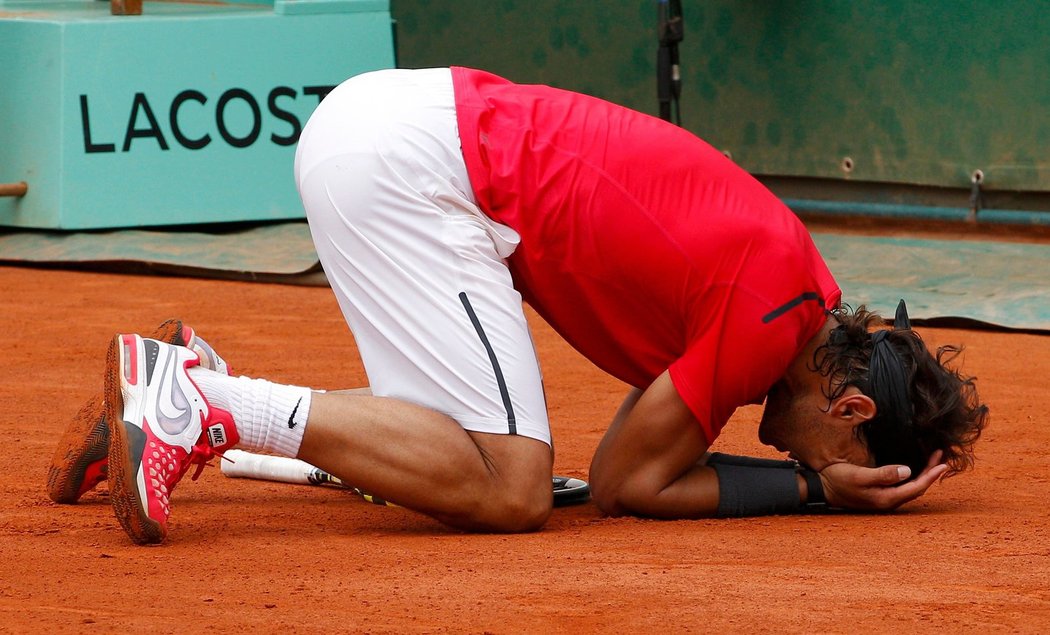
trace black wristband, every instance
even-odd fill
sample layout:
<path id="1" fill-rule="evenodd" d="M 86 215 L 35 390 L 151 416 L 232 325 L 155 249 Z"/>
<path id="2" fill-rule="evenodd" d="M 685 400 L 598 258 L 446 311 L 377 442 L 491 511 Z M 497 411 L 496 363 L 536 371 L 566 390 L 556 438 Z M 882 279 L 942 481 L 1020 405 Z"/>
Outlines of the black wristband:
<path id="1" fill-rule="evenodd" d="M 787 468 L 751 467 L 715 462 L 711 467 L 716 471 L 719 483 L 719 501 L 717 513 L 718 517 L 737 517 L 779 514 L 791 514 L 800 512 L 800 495 L 797 474 L 794 464 Z"/>
<path id="2" fill-rule="evenodd" d="M 807 485 L 807 496 L 806 501 L 802 506 L 801 511 L 805 513 L 820 513 L 828 510 L 827 502 L 821 478 L 818 473 L 806 467 L 800 467 L 799 472 L 803 477 Z"/>

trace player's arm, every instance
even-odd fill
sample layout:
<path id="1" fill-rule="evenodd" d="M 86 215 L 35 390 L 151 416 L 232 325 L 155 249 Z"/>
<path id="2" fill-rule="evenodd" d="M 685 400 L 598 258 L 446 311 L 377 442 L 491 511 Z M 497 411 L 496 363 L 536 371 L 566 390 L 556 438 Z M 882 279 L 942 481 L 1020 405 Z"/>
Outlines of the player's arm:
<path id="1" fill-rule="evenodd" d="M 592 459 L 590 474 L 592 494 L 601 510 L 611 515 L 630 514 L 663 518 L 693 518 L 714 516 L 718 510 L 719 486 L 715 470 L 700 463 L 709 448 L 701 427 L 672 384 L 669 373 L 665 371 L 645 391 L 634 389 L 619 410 Z"/>
<path id="2" fill-rule="evenodd" d="M 722 457 L 717 468 L 706 464 L 708 446 L 700 426 L 665 372 L 645 391 L 635 389 L 628 395 L 595 453 L 590 472 L 592 495 L 601 509 L 611 515 L 631 514 L 662 518 L 690 518 L 799 512 L 814 500 L 805 477 L 791 468 L 791 462 L 745 460 L 741 457 Z M 905 476 L 894 466 L 867 468 L 841 463 L 826 467 L 820 475 L 822 493 L 815 500 L 826 500 L 831 506 L 859 510 L 891 510 L 923 494 L 945 471 L 936 453 L 921 475 L 908 483 L 898 484 Z M 720 490 L 731 495 L 720 508 Z M 720 489 L 719 477 L 729 479 Z"/>

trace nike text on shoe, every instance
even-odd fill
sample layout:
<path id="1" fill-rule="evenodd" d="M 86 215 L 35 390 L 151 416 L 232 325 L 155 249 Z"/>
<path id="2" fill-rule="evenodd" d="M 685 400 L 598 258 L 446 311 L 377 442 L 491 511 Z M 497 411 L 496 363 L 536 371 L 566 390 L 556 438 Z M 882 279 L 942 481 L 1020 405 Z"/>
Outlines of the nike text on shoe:
<path id="1" fill-rule="evenodd" d="M 191 464 L 198 463 L 195 479 L 210 458 L 237 443 L 239 438 L 230 413 L 211 406 L 186 371 L 200 362 L 198 355 L 189 349 L 131 335 L 117 335 L 111 343 L 107 359 L 106 382 L 106 418 L 110 434 L 109 465 L 110 497 L 116 516 L 132 540 L 140 544 L 160 543 L 166 538 L 171 493 Z"/>
<path id="2" fill-rule="evenodd" d="M 48 495 L 55 503 L 72 504 L 107 478 L 109 435 L 104 412 L 104 400 L 101 394 L 91 398 L 73 418 L 58 443 L 48 470 L 47 485 Z M 191 327 L 173 319 L 164 322 L 153 331 L 149 338 L 173 344 L 185 345 L 197 352 L 202 367 L 229 374 L 228 366 L 203 339 L 199 338 Z"/>

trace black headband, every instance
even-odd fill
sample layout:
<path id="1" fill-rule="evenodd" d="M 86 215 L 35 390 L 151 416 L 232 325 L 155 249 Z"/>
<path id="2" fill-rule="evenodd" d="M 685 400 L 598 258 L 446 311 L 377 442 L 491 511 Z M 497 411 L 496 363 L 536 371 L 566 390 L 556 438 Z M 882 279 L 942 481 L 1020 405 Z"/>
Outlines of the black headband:
<path id="1" fill-rule="evenodd" d="M 872 398 L 876 403 L 879 413 L 887 416 L 889 420 L 898 422 L 903 426 L 910 427 L 912 408 L 910 396 L 908 373 L 902 361 L 889 341 L 889 330 L 878 330 L 871 333 L 873 347 L 870 360 L 868 385 Z M 894 323 L 894 330 L 909 330 L 910 326 L 905 303 L 902 298 L 897 308 Z"/>
<path id="2" fill-rule="evenodd" d="M 866 425 L 869 446 L 878 464 L 906 464 L 914 469 L 917 459 L 921 468 L 922 462 L 915 439 L 913 406 L 910 394 L 910 373 L 904 361 L 890 342 L 888 330 L 878 330 L 871 333 L 872 348 L 866 393 L 876 404 L 876 417 Z M 903 298 L 896 309 L 893 331 L 910 330 L 911 326 Z"/>

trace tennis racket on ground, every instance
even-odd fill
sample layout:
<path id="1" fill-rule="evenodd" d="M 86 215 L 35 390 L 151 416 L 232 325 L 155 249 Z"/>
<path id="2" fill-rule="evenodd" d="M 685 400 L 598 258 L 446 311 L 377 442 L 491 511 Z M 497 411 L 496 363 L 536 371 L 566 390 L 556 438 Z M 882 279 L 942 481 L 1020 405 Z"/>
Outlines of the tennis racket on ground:
<path id="1" fill-rule="evenodd" d="M 395 505 L 344 482 L 337 477 L 306 462 L 296 459 L 252 453 L 240 450 L 229 450 L 224 455 L 220 465 L 221 472 L 227 477 L 236 478 L 247 478 L 297 484 L 320 485 L 330 485 L 348 489 L 369 502 L 379 505 L 392 506 Z M 554 476 L 552 486 L 555 507 L 582 503 L 588 500 L 590 494 L 589 485 L 581 479 L 562 476 Z"/>
<path id="2" fill-rule="evenodd" d="M 390 506 L 394 505 L 378 497 L 374 496 L 344 482 L 336 476 L 297 459 L 252 453 L 240 450 L 230 450 L 223 454 L 223 459 L 220 463 L 220 470 L 227 477 L 263 480 L 296 484 L 321 485 L 330 485 L 347 489 L 369 502 L 379 505 Z"/>

